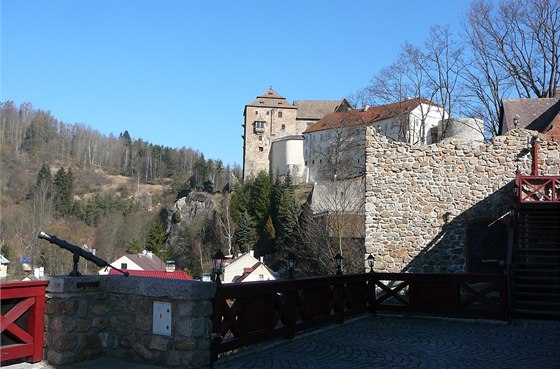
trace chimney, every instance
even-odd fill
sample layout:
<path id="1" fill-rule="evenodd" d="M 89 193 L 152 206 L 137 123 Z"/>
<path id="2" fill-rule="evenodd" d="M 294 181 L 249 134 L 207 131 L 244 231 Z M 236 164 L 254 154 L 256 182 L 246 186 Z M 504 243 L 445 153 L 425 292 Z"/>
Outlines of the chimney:
<path id="1" fill-rule="evenodd" d="M 175 262 L 172 260 L 168 260 L 170 261 L 166 261 L 165 271 L 168 272 L 175 272 Z"/>
<path id="2" fill-rule="evenodd" d="M 369 111 L 367 110 L 371 107 L 367 104 L 365 105 L 363 110 L 365 111 Z"/>

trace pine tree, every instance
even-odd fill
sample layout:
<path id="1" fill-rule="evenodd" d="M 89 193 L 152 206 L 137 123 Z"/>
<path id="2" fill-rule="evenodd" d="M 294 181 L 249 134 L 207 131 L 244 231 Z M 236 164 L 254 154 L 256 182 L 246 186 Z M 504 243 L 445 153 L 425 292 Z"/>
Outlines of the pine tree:
<path id="1" fill-rule="evenodd" d="M 250 216 L 246 210 L 240 218 L 238 225 L 238 229 L 235 235 L 235 239 L 236 243 L 242 251 L 249 251 L 252 247 L 254 243 L 255 239 L 255 235 L 253 222 Z"/>
<path id="2" fill-rule="evenodd" d="M 162 221 L 160 216 L 158 216 L 151 225 L 147 235 L 146 246 L 147 250 L 154 252 L 155 254 L 163 260 L 165 260 L 167 253 L 165 249 L 165 244 L 167 236 L 165 232 L 164 225 Z"/>
<path id="3" fill-rule="evenodd" d="M 62 166 L 57 172 L 54 177 L 53 183 L 54 185 L 54 204 L 55 210 L 60 217 L 64 216 L 71 213 L 73 208 L 73 186 L 74 188 L 73 179 L 73 175 L 71 169 L 65 170 Z"/>

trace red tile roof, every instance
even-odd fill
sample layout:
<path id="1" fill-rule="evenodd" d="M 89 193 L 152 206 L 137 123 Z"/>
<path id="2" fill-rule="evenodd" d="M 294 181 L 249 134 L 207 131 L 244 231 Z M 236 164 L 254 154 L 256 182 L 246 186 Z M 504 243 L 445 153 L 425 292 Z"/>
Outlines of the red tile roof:
<path id="1" fill-rule="evenodd" d="M 166 272 L 165 270 L 129 270 L 125 269 L 124 271 L 128 272 L 130 276 L 135 276 L 155 278 L 169 279 L 188 280 L 193 280 L 192 276 L 183 271 Z M 109 269 L 109 275 L 121 275 L 121 273 L 111 268 Z"/>
<path id="2" fill-rule="evenodd" d="M 390 104 L 371 107 L 366 109 L 341 112 L 337 112 L 329 114 L 307 129 L 304 133 L 308 133 L 320 131 L 328 129 L 345 127 L 377 122 L 398 116 L 411 111 L 419 105 L 423 103 L 431 106 L 435 106 L 434 102 L 421 98 L 415 98 Z"/>

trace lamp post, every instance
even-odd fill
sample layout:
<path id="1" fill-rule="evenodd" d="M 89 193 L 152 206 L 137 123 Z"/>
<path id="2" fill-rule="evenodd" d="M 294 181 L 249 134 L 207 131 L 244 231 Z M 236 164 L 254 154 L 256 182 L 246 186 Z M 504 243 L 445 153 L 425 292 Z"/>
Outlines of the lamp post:
<path id="1" fill-rule="evenodd" d="M 342 275 L 342 263 L 343 257 L 338 253 L 337 253 L 334 258 L 335 264 L 337 270 L 336 275 Z"/>
<path id="2" fill-rule="evenodd" d="M 289 279 L 294 279 L 293 271 L 294 271 L 297 259 L 294 253 L 290 252 L 287 257 L 287 261 L 289 273 Z"/>
<path id="3" fill-rule="evenodd" d="M 368 272 L 372 273 L 374 272 L 373 267 L 374 267 L 375 257 L 370 253 L 368 257 L 367 258 L 367 262 L 370 269 L 370 271 Z"/>
<path id="4" fill-rule="evenodd" d="M 215 277 L 214 276 L 216 284 L 221 284 L 221 279 L 220 277 L 223 272 L 223 268 L 225 263 L 225 257 L 221 250 L 220 250 L 216 252 L 212 258 L 213 262 L 213 270 Z"/>

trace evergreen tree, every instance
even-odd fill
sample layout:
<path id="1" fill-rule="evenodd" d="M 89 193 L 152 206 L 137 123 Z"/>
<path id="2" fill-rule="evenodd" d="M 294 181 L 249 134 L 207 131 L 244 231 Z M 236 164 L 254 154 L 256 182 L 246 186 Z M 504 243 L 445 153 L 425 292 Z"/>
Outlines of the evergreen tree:
<path id="1" fill-rule="evenodd" d="M 147 235 L 146 246 L 147 250 L 154 252 L 157 256 L 164 260 L 166 259 L 167 253 L 165 249 L 165 243 L 167 236 L 165 232 L 163 221 L 159 215 L 152 223 L 149 230 Z"/>
<path id="2" fill-rule="evenodd" d="M 73 176 L 71 169 L 65 170 L 62 166 L 57 172 L 54 177 L 53 183 L 54 185 L 54 204 L 55 210 L 60 217 L 64 216 L 71 213 L 73 208 L 73 193 L 74 189 Z"/>
<path id="3" fill-rule="evenodd" d="M 255 234 L 253 222 L 249 214 L 246 210 L 242 215 L 239 220 L 238 229 L 235 235 L 235 243 L 239 246 L 240 250 L 244 252 L 249 251 L 252 247 L 254 243 L 255 239 Z"/>
<path id="4" fill-rule="evenodd" d="M 52 184 L 52 175 L 49 166 L 44 163 L 43 163 L 38 173 L 35 187 L 38 188 L 48 184 L 49 188 Z"/>

